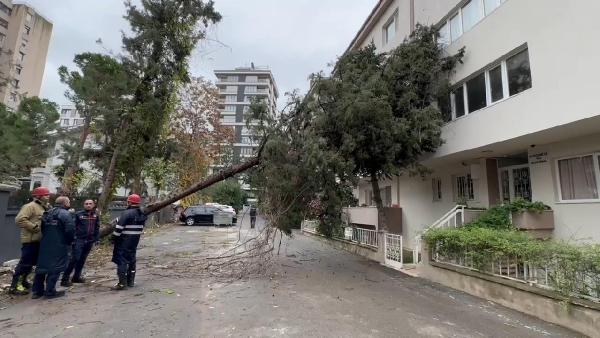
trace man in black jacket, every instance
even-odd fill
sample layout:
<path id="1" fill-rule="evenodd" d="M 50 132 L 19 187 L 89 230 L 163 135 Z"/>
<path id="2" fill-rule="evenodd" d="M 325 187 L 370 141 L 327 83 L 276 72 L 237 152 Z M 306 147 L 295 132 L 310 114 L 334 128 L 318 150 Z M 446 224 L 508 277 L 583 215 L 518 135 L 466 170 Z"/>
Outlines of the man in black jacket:
<path id="1" fill-rule="evenodd" d="M 93 200 L 86 200 L 84 203 L 84 210 L 80 211 L 75 214 L 75 241 L 73 245 L 71 259 L 66 271 L 63 274 L 61 285 L 67 287 L 71 286 L 74 283 L 85 283 L 85 279 L 80 277 L 87 258 L 94 244 L 99 241 L 99 226 L 100 228 L 99 218 L 95 211 L 95 204 Z M 72 271 L 74 270 L 73 278 L 69 281 Z"/>
<path id="2" fill-rule="evenodd" d="M 56 291 L 56 286 L 60 273 L 66 269 L 68 262 L 68 251 L 74 239 L 74 223 L 72 215 L 69 213 L 70 201 L 68 197 L 64 196 L 60 196 L 56 200 L 54 207 L 43 215 L 41 228 L 42 236 L 40 244 L 40 250 L 32 290 L 32 298 L 36 299 L 41 297 L 52 298 L 60 297 L 64 295 L 65 291 Z"/>
<path id="3" fill-rule="evenodd" d="M 136 266 L 136 251 L 147 217 L 140 209 L 141 197 L 136 194 L 132 194 L 127 198 L 128 207 L 118 219 L 113 234 L 114 247 L 112 260 L 117 266 L 118 283 L 111 289 L 116 290 L 124 290 L 127 286 L 133 287 L 135 282 Z"/>

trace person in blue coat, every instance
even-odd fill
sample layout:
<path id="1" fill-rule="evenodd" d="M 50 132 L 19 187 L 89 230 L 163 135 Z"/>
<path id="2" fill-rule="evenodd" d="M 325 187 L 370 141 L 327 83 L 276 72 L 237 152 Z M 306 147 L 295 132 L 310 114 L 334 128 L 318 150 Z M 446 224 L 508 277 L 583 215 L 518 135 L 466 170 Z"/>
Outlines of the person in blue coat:
<path id="1" fill-rule="evenodd" d="M 60 273 L 66 269 L 69 259 L 69 248 L 72 244 L 74 237 L 74 221 L 72 216 L 69 212 L 70 202 L 69 198 L 65 196 L 61 196 L 56 199 L 55 206 L 44 214 L 41 227 L 42 237 L 40 244 L 40 248 L 34 280 L 32 288 L 32 298 L 35 299 L 45 296 L 47 298 L 54 298 L 64 296 L 65 292 L 56 290 L 56 286 Z"/>
<path id="2" fill-rule="evenodd" d="M 135 286 L 136 263 L 136 252 L 139 241 L 144 228 L 147 217 L 140 208 L 141 198 L 136 194 L 132 194 L 127 198 L 128 207 L 118 219 L 113 234 L 114 247 L 112 260 L 117 266 L 118 283 L 111 288 L 114 290 L 124 290 L 127 286 L 131 287 Z"/>
<path id="3" fill-rule="evenodd" d="M 72 250 L 72 254 L 70 262 L 66 270 L 63 274 L 61 282 L 61 286 L 68 287 L 72 286 L 72 283 L 85 283 L 85 279 L 81 276 L 83 268 L 93 245 L 99 241 L 99 236 L 100 220 L 95 210 L 95 202 L 89 199 L 84 201 L 84 210 L 80 211 L 75 214 L 75 239 Z M 70 280 L 71 274 L 74 270 L 73 278 Z"/>

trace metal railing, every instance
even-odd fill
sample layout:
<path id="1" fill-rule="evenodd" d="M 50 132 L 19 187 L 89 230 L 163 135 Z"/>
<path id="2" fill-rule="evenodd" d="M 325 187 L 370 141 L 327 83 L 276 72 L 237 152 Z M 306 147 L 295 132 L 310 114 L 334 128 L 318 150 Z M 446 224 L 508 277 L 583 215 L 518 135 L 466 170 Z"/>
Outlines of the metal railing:
<path id="1" fill-rule="evenodd" d="M 413 251 L 413 262 L 417 263 L 421 262 L 420 254 L 422 242 L 422 237 L 425 233 L 431 229 L 437 228 L 456 227 L 463 225 L 465 221 L 465 205 L 457 205 L 449 211 L 440 218 L 434 222 L 431 226 L 427 228 L 421 233 L 416 236 L 414 240 L 415 244 L 415 247 Z"/>
<path id="2" fill-rule="evenodd" d="M 515 256 L 505 256 L 483 263 L 477 263 L 474 259 L 472 254 L 468 251 L 450 255 L 444 255 L 438 252 L 438 247 L 433 247 L 431 260 L 437 262 L 460 267 L 487 274 L 507 279 L 524 283 L 547 290 L 556 290 L 555 285 L 565 281 L 564 270 L 560 266 L 558 259 L 554 266 L 549 265 L 545 266 L 527 261 L 521 257 Z M 577 271 L 575 279 L 571 281 L 575 287 L 574 296 L 596 302 L 600 302 L 600 275 L 593 271 Z"/>
<path id="3" fill-rule="evenodd" d="M 360 228 L 345 227 L 344 233 L 350 233 L 351 229 L 351 236 L 350 240 L 357 243 L 377 248 L 378 246 L 378 240 L 377 231 L 373 230 L 366 229 Z"/>

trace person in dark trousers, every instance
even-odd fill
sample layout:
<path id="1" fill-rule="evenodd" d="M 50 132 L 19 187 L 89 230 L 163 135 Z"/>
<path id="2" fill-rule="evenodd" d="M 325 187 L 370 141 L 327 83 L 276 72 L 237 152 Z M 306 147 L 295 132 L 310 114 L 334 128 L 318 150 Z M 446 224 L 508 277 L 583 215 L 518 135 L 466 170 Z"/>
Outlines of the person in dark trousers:
<path id="1" fill-rule="evenodd" d="M 250 209 L 250 214 L 251 228 L 255 228 L 256 219 L 257 213 L 256 207 L 252 206 Z"/>
<path id="2" fill-rule="evenodd" d="M 32 291 L 32 298 L 36 299 L 44 296 L 49 299 L 64 296 L 65 291 L 57 291 L 56 286 L 60 273 L 66 269 L 69 261 L 69 249 L 73 242 L 74 238 L 74 219 L 69 211 L 70 205 L 69 197 L 61 196 L 56 199 L 54 208 L 45 213 L 42 222 L 42 238 L 40 244 L 40 249 Z"/>
<path id="3" fill-rule="evenodd" d="M 136 252 L 139 241 L 144 228 L 147 217 L 140 208 L 141 198 L 136 194 L 132 194 L 127 199 L 128 207 L 118 219 L 113 234 L 114 247 L 112 260 L 117 266 L 118 283 L 111 288 L 114 290 L 122 290 L 127 287 L 132 287 L 135 285 L 136 263 Z"/>
<path id="4" fill-rule="evenodd" d="M 84 210 L 80 211 L 75 214 L 75 240 L 72 249 L 72 254 L 70 262 L 66 270 L 63 274 L 61 282 L 61 286 L 70 287 L 74 283 L 85 283 L 85 279 L 81 275 L 87 258 L 94 244 L 99 241 L 99 229 L 100 227 L 99 218 L 95 211 L 95 204 L 93 200 L 84 200 Z M 70 279 L 74 269 L 74 274 L 71 280 Z"/>
<path id="5" fill-rule="evenodd" d="M 27 279 L 38 259 L 39 250 L 41 235 L 41 228 L 42 218 L 44 213 L 48 207 L 49 197 L 49 189 L 44 187 L 37 187 L 32 192 L 33 200 L 22 207 L 16 218 L 16 224 L 20 226 L 21 230 L 20 238 L 22 244 L 20 261 L 15 269 L 12 281 L 9 290 L 9 294 L 16 295 L 27 295 L 31 286 Z"/>

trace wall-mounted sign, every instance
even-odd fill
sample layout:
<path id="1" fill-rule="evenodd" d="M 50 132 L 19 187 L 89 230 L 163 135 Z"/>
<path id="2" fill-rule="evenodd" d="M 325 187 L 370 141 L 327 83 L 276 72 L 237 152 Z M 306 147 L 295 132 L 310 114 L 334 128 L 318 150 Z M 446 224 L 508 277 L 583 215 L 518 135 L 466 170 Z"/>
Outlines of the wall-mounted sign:
<path id="1" fill-rule="evenodd" d="M 546 152 L 540 152 L 538 153 L 530 154 L 529 157 L 529 164 L 533 164 L 546 163 L 548 160 L 548 153 Z"/>

